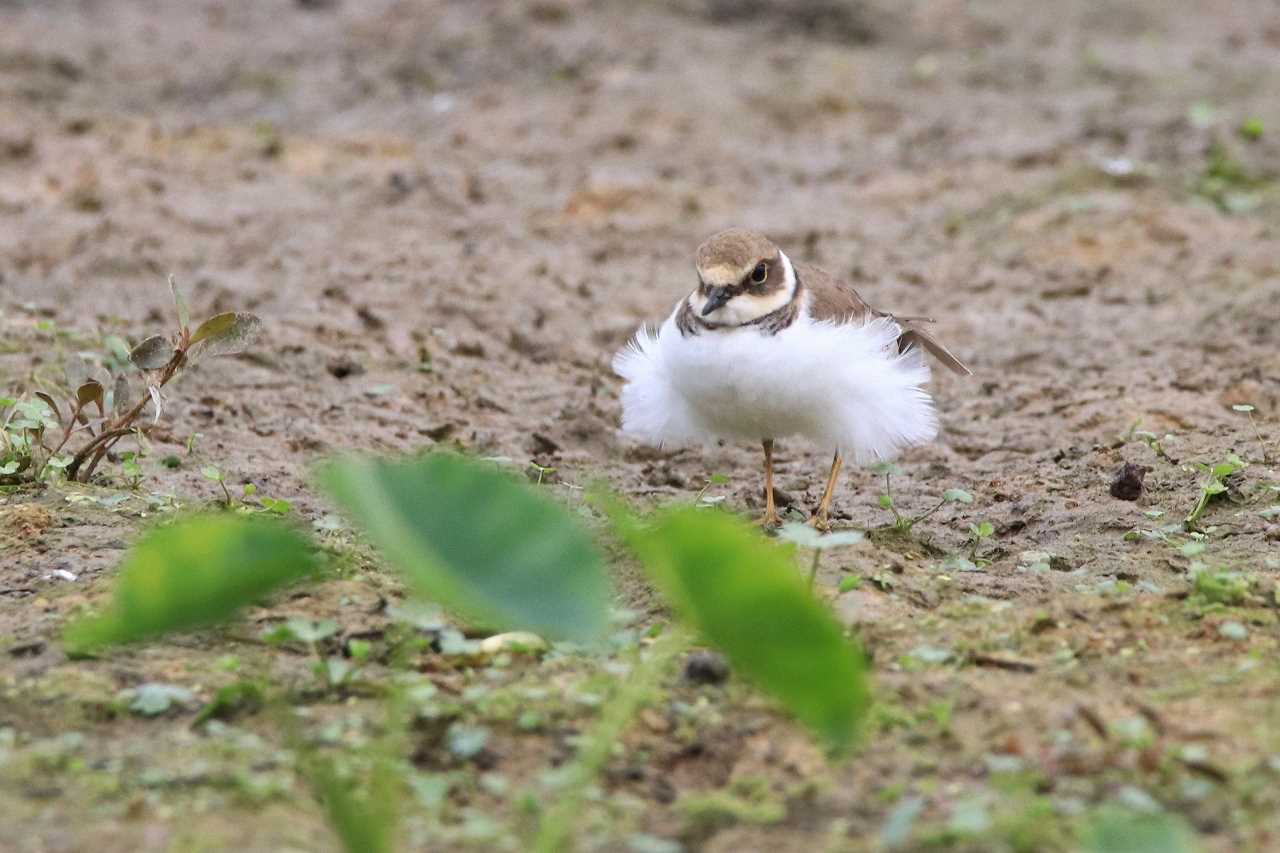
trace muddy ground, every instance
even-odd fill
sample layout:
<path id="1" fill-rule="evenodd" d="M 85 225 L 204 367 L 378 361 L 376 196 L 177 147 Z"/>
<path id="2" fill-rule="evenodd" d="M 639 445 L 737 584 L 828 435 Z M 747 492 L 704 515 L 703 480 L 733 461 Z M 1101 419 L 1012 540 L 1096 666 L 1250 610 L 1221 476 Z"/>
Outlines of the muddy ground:
<path id="1" fill-rule="evenodd" d="M 137 531 L 174 506 L 203 507 L 221 493 L 200 471 L 211 464 L 314 523 L 331 510 L 308 486 L 309 467 L 332 451 L 446 446 L 556 468 L 546 487 L 571 503 L 599 477 L 641 504 L 692 498 L 715 473 L 730 479 L 707 490 L 734 511 L 759 512 L 759 449 L 742 445 L 659 453 L 621 442 L 611 356 L 641 321 L 659 319 L 692 284 L 691 250 L 712 231 L 738 223 L 766 231 L 791 254 L 841 273 L 877 306 L 938 317 L 938 334 L 976 369 L 973 379 L 936 376 L 942 438 L 902 459 L 892 487 L 899 508 L 919 513 L 950 487 L 974 494 L 895 537 L 876 474 L 851 470 L 837 490 L 838 524 L 876 531 L 867 542 L 827 559 L 819 580 L 873 654 L 878 702 L 859 754 L 828 766 L 804 733 L 740 683 L 693 685 L 676 674 L 629 734 L 580 823 L 583 850 L 1073 850 L 1106 804 L 1181 814 L 1208 851 L 1280 848 L 1280 719 L 1276 665 L 1280 525 L 1265 515 L 1280 480 L 1280 191 L 1280 13 L 1272 2 L 924 3 L 537 0 L 533 2 L 0 2 L 0 392 L 31 393 L 73 352 L 102 351 L 106 334 L 137 340 L 172 323 L 165 276 L 177 275 L 198 314 L 245 308 L 263 317 L 267 335 L 249 355 L 207 363 L 176 390 L 144 453 L 140 483 L 109 463 L 95 485 L 4 486 L 0 508 L 0 850 L 332 850 L 336 847 L 267 714 L 192 729 L 198 705 L 250 671 L 294 687 L 327 743 L 356 751 L 377 727 L 378 705 L 358 692 L 315 692 L 304 652 L 261 645 L 260 632 L 287 617 L 333 618 L 344 636 L 387 637 L 399 588 L 345 529 L 325 532 L 340 560 L 325 585 L 255 611 L 233 629 L 176 639 L 90 661 L 68 661 L 56 637 L 69 616 L 105 601 L 114 568 Z M 524 795 L 545 793 L 545 772 L 568 756 L 607 684 L 596 661 L 561 655 L 491 666 L 429 653 L 419 667 L 444 696 L 417 737 L 408 837 L 414 849 L 520 849 Z M 794 441 L 781 446 L 780 484 L 800 514 L 817 502 L 827 459 Z M 1235 453 L 1249 464 L 1200 521 L 1203 552 L 1178 524 L 1200 496 L 1201 470 Z M 153 718 L 129 711 L 128 690 L 148 681 L 184 686 L 193 698 Z M 629 566 L 618 566 L 622 598 L 644 626 L 663 613 Z M 1192 562 L 1246 574 L 1238 595 L 1192 587 Z M 1117 500 L 1108 489 L 1124 461 L 1150 467 L 1139 501 Z M 441 748 L 449 723 L 488 733 L 479 751 Z M 968 527 L 985 520 L 995 533 L 973 548 Z"/>

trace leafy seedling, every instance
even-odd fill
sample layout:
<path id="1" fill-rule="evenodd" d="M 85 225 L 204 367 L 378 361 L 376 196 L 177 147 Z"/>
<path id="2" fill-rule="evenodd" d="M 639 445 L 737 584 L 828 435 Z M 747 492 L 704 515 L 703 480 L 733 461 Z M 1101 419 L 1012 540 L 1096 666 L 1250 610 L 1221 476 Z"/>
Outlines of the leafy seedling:
<path id="1" fill-rule="evenodd" d="M 706 494 L 708 490 L 714 486 L 720 486 L 725 485 L 730 482 L 729 478 L 725 475 L 717 473 L 713 473 L 707 479 L 695 497 L 694 503 L 697 505 L 704 504 Z"/>
<path id="2" fill-rule="evenodd" d="M 1084 827 L 1081 850 L 1087 853 L 1195 853 L 1198 849 L 1192 832 L 1179 816 L 1161 812 L 1134 811 L 1120 806 L 1109 805 L 1102 808 Z"/>
<path id="3" fill-rule="evenodd" d="M 143 470 L 140 463 L 140 453 L 129 451 L 121 454 L 121 471 L 124 475 L 129 489 L 137 491 L 143 479 Z"/>
<path id="4" fill-rule="evenodd" d="M 159 683 L 146 683 L 132 689 L 129 709 L 135 713 L 144 716 L 157 716 L 165 713 L 176 707 L 183 707 L 194 701 L 194 694 L 188 689 L 175 685 Z"/>
<path id="5" fill-rule="evenodd" d="M 827 608 L 815 599 L 797 575 L 789 553 L 728 515 L 685 508 L 662 512 L 652 526 L 622 522 L 619 527 L 664 595 L 691 626 L 727 657 L 735 670 L 777 699 L 838 752 L 851 746 L 870 700 L 863 654 L 845 639 L 842 628 Z"/>
<path id="6" fill-rule="evenodd" d="M 906 533 L 911 531 L 915 525 L 930 517 L 948 503 L 970 504 L 974 501 L 972 495 L 965 490 L 956 488 L 946 490 L 937 504 L 917 516 L 908 516 L 901 514 L 897 508 L 892 495 L 891 481 L 892 475 L 902 473 L 900 467 L 891 462 L 883 462 L 872 466 L 871 470 L 876 473 L 883 474 L 885 482 L 885 492 L 879 498 L 879 505 L 893 514 L 894 520 L 893 527 L 897 530 Z"/>
<path id="7" fill-rule="evenodd" d="M 317 567 L 309 543 L 293 531 L 277 524 L 234 516 L 199 516 L 150 532 L 130 550 L 115 584 L 113 601 L 105 614 L 72 622 L 63 639 L 69 654 L 87 654 L 105 646 L 149 639 L 173 631 L 184 631 L 225 621 L 243 607 L 256 602 L 276 588 L 313 574 Z"/>
<path id="8" fill-rule="evenodd" d="M 178 314 L 178 329 L 169 336 L 152 335 L 131 348 L 120 338 L 110 335 L 104 342 L 107 352 L 103 362 L 114 373 L 107 383 L 79 376 L 83 367 L 78 358 L 67 370 L 67 387 L 59 391 L 65 399 L 62 404 L 47 392 L 35 392 L 31 401 L 4 401 L 12 411 L 0 433 L 0 476 L 26 474 L 38 480 L 51 470 L 61 470 L 72 481 L 88 481 L 107 454 L 122 439 L 132 434 L 142 435 L 159 421 L 164 405 L 163 388 L 203 357 L 240 353 L 256 339 L 262 325 L 255 315 L 244 313 L 220 314 L 203 322 L 193 331 L 189 325 L 189 309 L 173 278 L 168 281 Z M 149 403 L 154 409 L 152 424 L 137 423 Z M 48 410 L 32 411 L 37 401 Z M 144 393 L 135 393 L 140 383 Z M 133 481 L 137 474 L 125 473 Z"/>
<path id="9" fill-rule="evenodd" d="M 866 537 L 862 531 L 845 531 L 823 535 L 809 525 L 789 521 L 779 530 L 778 537 L 802 547 L 811 549 L 813 553 L 807 585 L 812 589 L 820 563 L 821 556 L 824 551 L 861 542 Z"/>
<path id="10" fill-rule="evenodd" d="M 977 523 L 971 523 L 969 526 L 969 534 L 968 541 L 970 548 L 970 554 L 969 559 L 975 563 L 978 561 L 977 554 L 982 542 L 990 538 L 994 535 L 994 527 L 992 523 L 988 521 L 982 521 Z"/>
<path id="11" fill-rule="evenodd" d="M 1142 430 L 1137 428 L 1142 421 L 1138 420 L 1133 423 L 1127 433 L 1118 437 L 1125 444 L 1135 440 L 1143 442 L 1158 458 L 1175 465 L 1177 461 L 1170 457 L 1164 443 L 1174 438 L 1171 434 L 1167 434 L 1162 438 L 1155 433 L 1147 430 Z"/>
<path id="12" fill-rule="evenodd" d="M 320 471 L 320 482 L 395 567 L 428 599 L 445 605 L 473 622 L 507 630 L 522 629 L 546 636 L 588 641 L 600 637 L 606 628 L 610 588 L 598 551 L 570 513 L 494 467 L 448 454 L 439 454 L 400 463 L 358 456 L 331 462 Z"/>
<path id="13" fill-rule="evenodd" d="M 1201 485 L 1201 491 L 1198 501 L 1184 520 L 1184 527 L 1189 530 L 1193 528 L 1209 506 L 1211 501 L 1229 493 L 1228 479 L 1244 469 L 1247 465 L 1238 457 L 1230 454 L 1224 462 L 1212 465 L 1198 464 L 1197 466 L 1206 474 Z"/>
<path id="14" fill-rule="evenodd" d="M 224 496 L 224 507 L 228 509 L 232 508 L 233 500 L 230 491 L 226 483 L 224 474 L 215 466 L 209 465 L 202 468 L 201 472 L 205 479 L 209 480 L 216 483 L 220 486 Z"/>
<path id="15" fill-rule="evenodd" d="M 1264 464 L 1269 464 L 1270 461 L 1268 447 L 1261 433 L 1254 416 L 1255 408 L 1252 404 L 1237 404 L 1232 406 L 1232 410 L 1239 413 L 1243 413 L 1247 415 L 1256 437 L 1262 452 L 1262 460 Z"/>

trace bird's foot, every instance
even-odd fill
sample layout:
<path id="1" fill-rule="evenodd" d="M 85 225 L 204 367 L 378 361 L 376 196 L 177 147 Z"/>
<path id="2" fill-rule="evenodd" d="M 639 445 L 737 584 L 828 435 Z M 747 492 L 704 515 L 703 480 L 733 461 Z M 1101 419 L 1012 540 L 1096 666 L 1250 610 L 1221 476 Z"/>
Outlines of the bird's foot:
<path id="1" fill-rule="evenodd" d="M 831 529 L 831 525 L 826 513 L 816 513 L 807 520 L 806 524 L 812 527 L 820 533 L 828 533 Z"/>
<path id="2" fill-rule="evenodd" d="M 754 524 L 764 530 L 769 530 L 776 529 L 782 526 L 782 521 L 774 509 L 768 509 L 762 518 L 756 520 Z"/>

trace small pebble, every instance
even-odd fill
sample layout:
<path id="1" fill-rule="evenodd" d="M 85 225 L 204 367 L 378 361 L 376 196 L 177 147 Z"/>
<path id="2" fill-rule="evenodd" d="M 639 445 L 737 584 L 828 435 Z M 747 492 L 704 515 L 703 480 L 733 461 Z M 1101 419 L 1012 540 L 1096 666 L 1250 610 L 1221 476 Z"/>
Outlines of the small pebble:
<path id="1" fill-rule="evenodd" d="M 695 651 L 688 656 L 685 663 L 684 676 L 687 681 L 696 684 L 707 684 L 716 685 L 724 683 L 729 677 L 729 665 L 723 656 L 715 652 L 707 651 Z"/>
<path id="2" fill-rule="evenodd" d="M 548 647 L 547 641 L 538 635 L 528 632 L 517 631 L 499 634 L 488 637 L 480 642 L 480 649 L 484 654 L 494 655 L 502 652 L 515 651 L 537 654 L 546 651 Z"/>

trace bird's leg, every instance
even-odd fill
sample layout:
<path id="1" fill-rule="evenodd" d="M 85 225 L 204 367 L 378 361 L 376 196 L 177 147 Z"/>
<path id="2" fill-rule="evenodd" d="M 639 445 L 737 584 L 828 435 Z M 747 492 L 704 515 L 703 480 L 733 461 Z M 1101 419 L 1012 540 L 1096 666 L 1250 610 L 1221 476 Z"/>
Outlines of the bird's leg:
<path id="1" fill-rule="evenodd" d="M 762 442 L 765 460 L 765 515 L 756 523 L 765 528 L 777 527 L 781 525 L 781 520 L 777 514 L 774 499 L 773 474 L 773 452 L 774 440 L 765 438 Z"/>
<path id="2" fill-rule="evenodd" d="M 830 472 L 823 495 L 814 514 L 808 522 L 820 531 L 826 531 L 831 528 L 828 519 L 830 508 L 838 478 L 843 462 L 841 453 L 837 450 L 834 455 Z"/>

